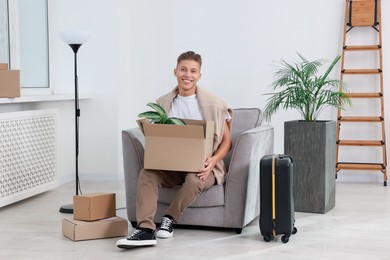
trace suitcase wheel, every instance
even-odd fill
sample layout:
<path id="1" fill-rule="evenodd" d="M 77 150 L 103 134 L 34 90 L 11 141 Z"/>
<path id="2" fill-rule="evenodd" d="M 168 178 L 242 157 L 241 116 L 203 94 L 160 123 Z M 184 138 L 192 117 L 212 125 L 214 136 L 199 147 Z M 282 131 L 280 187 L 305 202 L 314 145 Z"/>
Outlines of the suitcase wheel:
<path id="1" fill-rule="evenodd" d="M 265 242 L 270 242 L 272 237 L 271 236 L 270 234 L 265 234 L 263 237 Z"/>
<path id="2" fill-rule="evenodd" d="M 289 241 L 289 236 L 284 235 L 281 237 L 281 241 L 284 243 L 290 242 Z"/>
<path id="3" fill-rule="evenodd" d="M 292 234 L 296 234 L 297 232 L 297 228 L 295 226 L 292 231 Z"/>

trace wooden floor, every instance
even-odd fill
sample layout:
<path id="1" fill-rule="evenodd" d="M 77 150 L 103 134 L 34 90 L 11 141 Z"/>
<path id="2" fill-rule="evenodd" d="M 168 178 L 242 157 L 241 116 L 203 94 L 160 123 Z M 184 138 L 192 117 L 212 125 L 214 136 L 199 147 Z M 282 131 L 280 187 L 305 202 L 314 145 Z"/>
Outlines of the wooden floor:
<path id="1" fill-rule="evenodd" d="M 279 237 L 268 243 L 264 242 L 259 232 L 258 219 L 243 229 L 242 234 L 236 235 L 232 230 L 196 229 L 176 228 L 173 239 L 159 240 L 157 246 L 127 250 L 116 248 L 115 243 L 118 238 L 73 242 L 61 235 L 61 220 L 68 215 L 57 212 L 61 205 L 71 203 L 74 187 L 73 183 L 67 184 L 29 199 L 4 207 L 0 209 L 0 259 L 160 259 L 271 259 L 390 259 L 389 245 L 390 241 L 390 187 L 384 187 L 379 183 L 337 183 L 336 207 L 326 214 L 296 213 L 296 226 L 299 232 L 290 238 L 290 242 L 283 244 Z M 122 182 L 89 182 L 82 182 L 83 194 L 98 192 L 115 192 L 117 196 L 117 208 L 125 207 L 124 186 Z M 126 209 L 118 209 L 118 216 L 126 217 Z"/>

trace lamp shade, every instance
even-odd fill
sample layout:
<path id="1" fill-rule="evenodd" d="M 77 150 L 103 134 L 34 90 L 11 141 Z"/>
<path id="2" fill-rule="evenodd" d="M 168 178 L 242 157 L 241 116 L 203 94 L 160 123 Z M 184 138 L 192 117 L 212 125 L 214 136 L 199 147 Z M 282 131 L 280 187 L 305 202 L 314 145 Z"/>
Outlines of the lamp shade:
<path id="1" fill-rule="evenodd" d="M 88 41 L 92 34 L 92 32 L 91 31 L 83 30 L 65 30 L 60 32 L 60 35 L 63 41 L 68 44 L 83 44 L 87 41 Z"/>

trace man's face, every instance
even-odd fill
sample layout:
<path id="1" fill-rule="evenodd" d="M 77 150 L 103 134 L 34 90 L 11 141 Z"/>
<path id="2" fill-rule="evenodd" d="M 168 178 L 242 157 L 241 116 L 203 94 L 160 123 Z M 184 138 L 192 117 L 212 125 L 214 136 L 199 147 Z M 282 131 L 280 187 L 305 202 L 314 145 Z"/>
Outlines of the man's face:
<path id="1" fill-rule="evenodd" d="M 177 79 L 179 91 L 179 94 L 183 96 L 189 96 L 195 94 L 196 90 L 196 85 L 201 76 L 200 69 L 200 64 L 197 62 L 193 60 L 182 60 L 177 66 L 174 71 L 174 74 Z"/>

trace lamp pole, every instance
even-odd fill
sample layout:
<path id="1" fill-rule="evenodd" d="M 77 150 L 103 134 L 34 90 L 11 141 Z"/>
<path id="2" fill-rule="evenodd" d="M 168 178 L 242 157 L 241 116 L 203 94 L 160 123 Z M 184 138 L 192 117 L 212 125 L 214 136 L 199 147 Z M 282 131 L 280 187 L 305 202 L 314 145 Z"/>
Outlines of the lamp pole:
<path id="1" fill-rule="evenodd" d="M 61 34 L 64 41 L 70 46 L 74 53 L 74 76 L 75 98 L 75 169 L 76 193 L 75 191 L 76 197 L 79 193 L 79 169 L 78 165 L 79 149 L 79 122 L 80 112 L 79 101 L 78 84 L 77 61 L 77 53 L 82 44 L 86 42 L 89 38 L 91 36 L 91 32 L 87 31 L 66 31 Z M 73 204 L 69 204 L 61 207 L 59 211 L 63 213 L 73 213 Z"/>
<path id="2" fill-rule="evenodd" d="M 76 187 L 76 193 L 74 194 L 78 195 L 79 187 L 79 169 L 78 165 L 79 147 L 79 125 L 80 109 L 79 105 L 78 84 L 77 63 L 77 54 L 78 50 L 81 46 L 81 44 L 69 44 L 69 45 L 72 49 L 74 53 L 74 69 L 75 89 L 75 157 Z"/>

